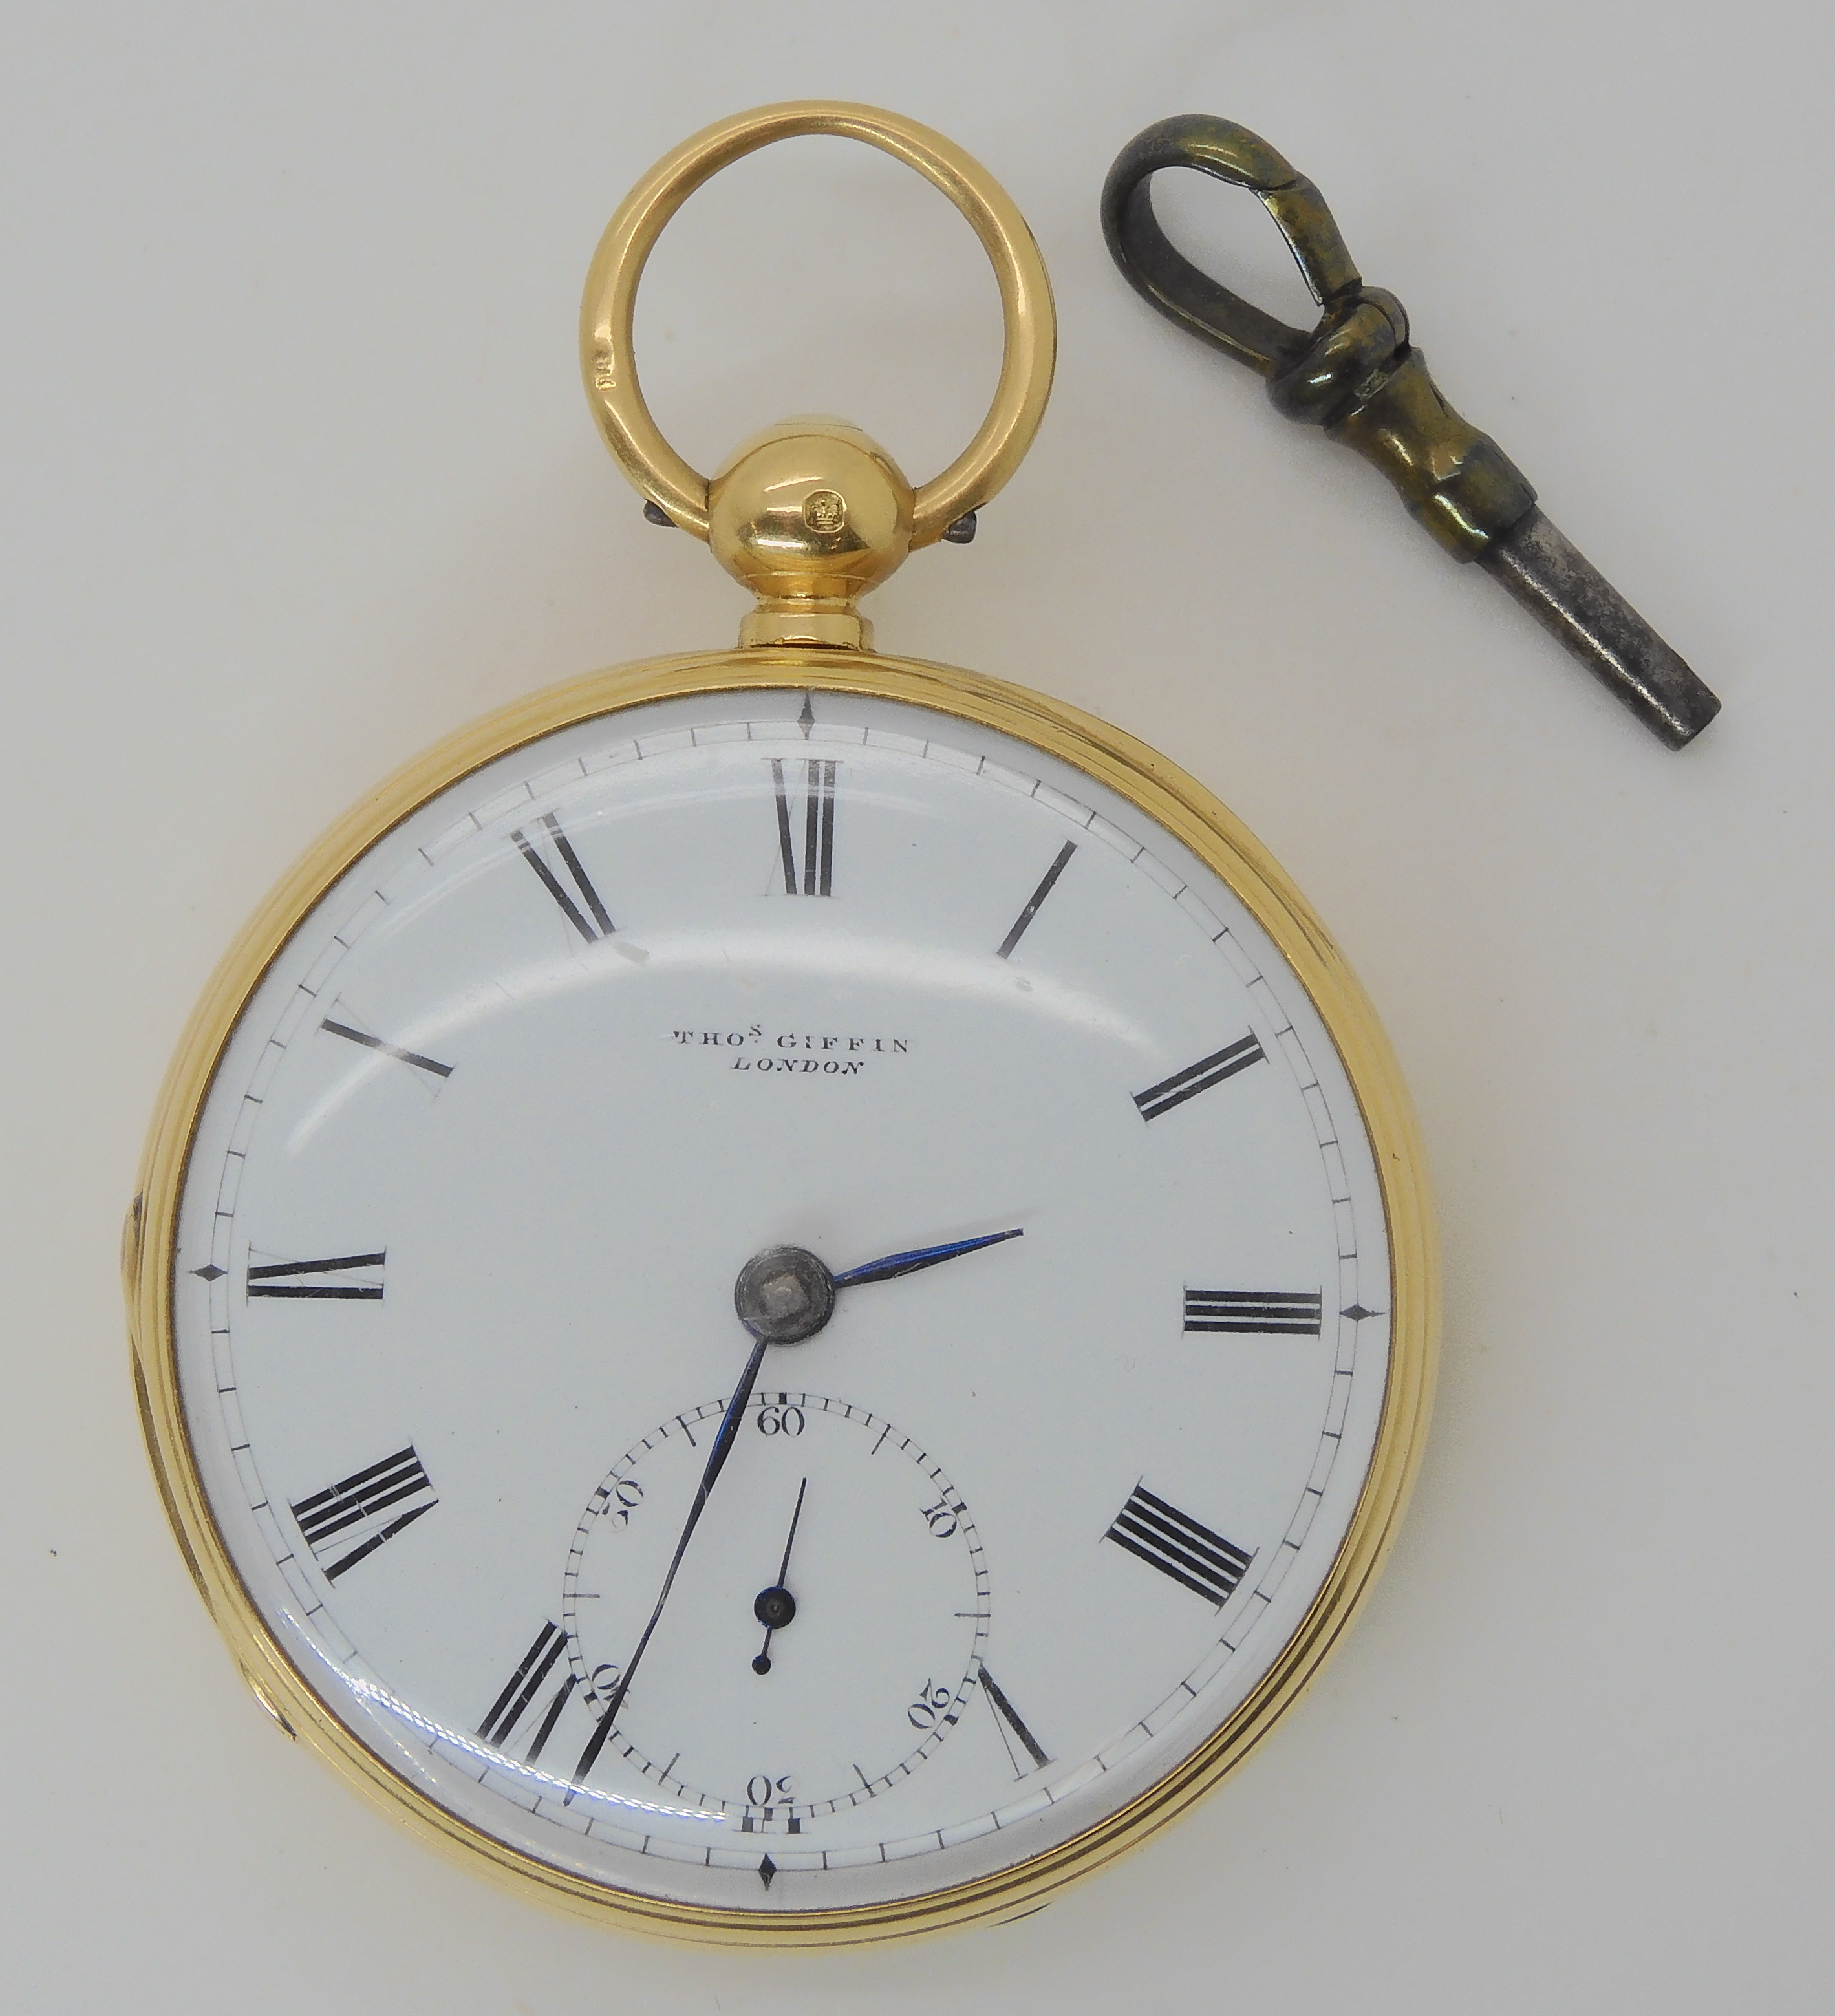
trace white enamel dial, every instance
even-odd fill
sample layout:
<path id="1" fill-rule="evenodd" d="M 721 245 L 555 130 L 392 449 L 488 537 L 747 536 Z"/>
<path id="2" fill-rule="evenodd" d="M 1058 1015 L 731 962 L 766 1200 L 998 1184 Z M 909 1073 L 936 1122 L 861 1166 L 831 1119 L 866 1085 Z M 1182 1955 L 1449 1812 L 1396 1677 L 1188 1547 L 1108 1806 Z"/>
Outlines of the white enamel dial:
<path id="1" fill-rule="evenodd" d="M 1357 1100 L 1319 1012 L 1271 939 L 1218 877 L 1132 803 L 1053 755 L 973 722 L 870 695 L 761 690 L 696 694 L 598 715 L 516 749 L 440 792 L 376 841 L 304 917 L 245 1004 L 200 1109 L 177 1220 L 173 1321 L 180 1397 L 211 1518 L 264 1627 L 319 1701 L 380 1760 L 466 1827 L 574 1877 L 636 1896 L 766 1916 L 916 1899 L 1012 1867 L 1118 1813 L 1187 1759 L 1250 1697 L 1307 1617 L 1350 1532 L 1376 1445 L 1390 1355 L 1391 1266 L 1381 1190 Z M 797 1341 L 775 1341 L 741 1270 L 785 1248 L 829 1298 Z"/>

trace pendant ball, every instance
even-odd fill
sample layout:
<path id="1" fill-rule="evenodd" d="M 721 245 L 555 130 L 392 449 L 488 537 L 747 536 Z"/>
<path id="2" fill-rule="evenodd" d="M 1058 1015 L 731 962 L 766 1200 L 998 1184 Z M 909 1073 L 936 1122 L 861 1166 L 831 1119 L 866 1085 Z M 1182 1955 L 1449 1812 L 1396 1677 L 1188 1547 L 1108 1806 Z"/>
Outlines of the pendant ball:
<path id="1" fill-rule="evenodd" d="M 837 419 L 808 416 L 782 423 L 743 444 L 710 483 L 709 542 L 721 565 L 757 596 L 759 605 L 742 625 L 741 645 L 814 644 L 870 649 L 871 630 L 855 607 L 858 598 L 895 571 L 910 548 L 913 489 L 889 455 L 861 430 Z"/>

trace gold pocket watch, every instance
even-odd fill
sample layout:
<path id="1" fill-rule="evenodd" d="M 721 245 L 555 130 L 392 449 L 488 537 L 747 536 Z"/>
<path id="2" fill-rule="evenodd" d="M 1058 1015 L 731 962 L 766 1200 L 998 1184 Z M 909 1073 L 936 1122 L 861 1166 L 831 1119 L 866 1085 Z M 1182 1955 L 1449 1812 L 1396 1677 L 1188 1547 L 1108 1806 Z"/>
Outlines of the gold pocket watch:
<path id="1" fill-rule="evenodd" d="M 655 167 L 610 224 L 588 279 L 582 349 L 595 416 L 650 510 L 700 538 L 758 597 L 737 648 L 618 667 L 525 699 L 449 738 L 379 787 L 308 853 L 242 932 L 192 1020 L 160 1102 L 126 1241 L 133 1359 L 152 1458 L 187 1563 L 250 1685 L 278 1723 L 413 1828 L 525 1890 L 624 1928 L 711 1942 L 840 1946 L 1024 1913 L 1171 1820 L 1240 1761 L 1297 1697 L 1358 1607 L 1391 1539 L 1419 1455 L 1431 1391 L 1437 1287 L 1426 1175 L 1404 1089 L 1371 1008 L 1307 904 L 1228 811 L 1164 758 L 1061 703 L 974 673 L 879 653 L 855 604 L 913 549 L 966 534 L 1025 450 L 1046 402 L 1055 341 L 1047 276 L 1014 205 L 973 160 L 927 128 L 866 107 L 817 103 L 768 107 L 708 128 Z M 757 436 L 710 482 L 670 449 L 647 413 L 632 362 L 632 301 L 646 256 L 674 210 L 716 170 L 771 141 L 811 133 L 866 141 L 925 175 L 970 220 L 999 279 L 1006 347 L 993 409 L 959 459 L 914 491 L 883 449 L 839 423 L 794 421 Z"/>

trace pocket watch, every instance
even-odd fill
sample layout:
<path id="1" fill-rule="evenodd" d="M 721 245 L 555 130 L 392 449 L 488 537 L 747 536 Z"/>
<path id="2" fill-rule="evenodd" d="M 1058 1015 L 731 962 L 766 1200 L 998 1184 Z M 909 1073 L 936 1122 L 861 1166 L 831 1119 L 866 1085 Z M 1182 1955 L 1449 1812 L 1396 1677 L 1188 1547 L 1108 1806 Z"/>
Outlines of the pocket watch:
<path id="1" fill-rule="evenodd" d="M 714 1943 L 843 1945 L 1025 1913 L 1175 1816 L 1237 1763 L 1299 1695 L 1367 1592 L 1402 1510 L 1430 1406 L 1437 1287 L 1423 1161 L 1401 1083 L 1370 1006 L 1306 902 L 1232 815 L 1165 758 L 1063 704 L 973 672 L 878 653 L 856 602 L 916 547 L 964 537 L 1027 447 L 1049 389 L 1055 325 L 1045 271 L 1012 200 L 959 148 L 916 123 L 864 106 L 804 102 L 729 118 L 668 155 L 619 209 L 591 267 L 582 319 L 585 384 L 601 430 L 655 517 L 695 535 L 757 596 L 738 646 L 615 668 L 527 698 L 446 740 L 362 800 L 290 873 L 234 943 L 182 1039 L 157 1113 L 126 1237 L 132 1358 L 152 1460 L 190 1571 L 250 1686 L 276 1721 L 413 1828 L 524 1889 L 626 1928 Z M 646 410 L 632 362 L 632 301 L 646 256 L 674 210 L 716 170 L 767 142 L 808 133 L 851 136 L 909 163 L 959 207 L 998 277 L 1006 347 L 992 409 L 959 459 L 914 490 L 883 449 L 840 423 L 795 420 L 757 436 L 709 481 L 668 447 Z"/>

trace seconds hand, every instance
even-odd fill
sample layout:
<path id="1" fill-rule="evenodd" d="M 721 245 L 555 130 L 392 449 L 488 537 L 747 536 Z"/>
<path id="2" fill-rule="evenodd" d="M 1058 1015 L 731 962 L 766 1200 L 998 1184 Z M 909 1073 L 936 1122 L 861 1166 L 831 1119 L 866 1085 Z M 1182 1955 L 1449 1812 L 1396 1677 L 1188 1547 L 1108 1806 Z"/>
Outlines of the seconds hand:
<path id="1" fill-rule="evenodd" d="M 754 1672 L 761 1676 L 771 1672 L 770 1647 L 774 1633 L 793 1620 L 796 1614 L 795 1598 L 784 1585 L 808 1481 L 805 1476 L 800 1485 L 778 1576 L 772 1586 L 760 1593 L 753 1606 L 755 1617 L 767 1626 L 761 1653 L 751 1661 Z"/>

